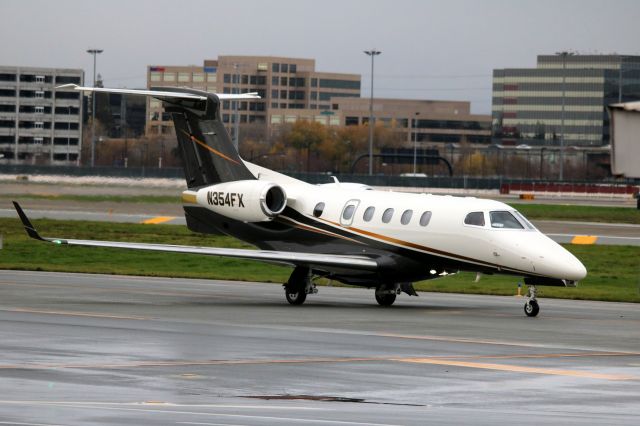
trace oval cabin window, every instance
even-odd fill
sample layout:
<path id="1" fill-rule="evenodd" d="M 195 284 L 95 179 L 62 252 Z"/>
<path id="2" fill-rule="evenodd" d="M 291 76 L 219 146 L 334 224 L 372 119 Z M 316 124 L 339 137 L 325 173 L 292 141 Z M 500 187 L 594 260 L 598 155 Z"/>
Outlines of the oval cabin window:
<path id="1" fill-rule="evenodd" d="M 371 206 L 369 206 L 364 212 L 363 217 L 364 221 L 368 222 L 372 219 L 375 212 L 375 207 Z"/>
<path id="2" fill-rule="evenodd" d="M 430 211 L 425 211 L 421 216 L 419 222 L 420 225 L 424 227 L 428 225 L 430 221 L 432 214 Z"/>
<path id="3" fill-rule="evenodd" d="M 384 223 L 388 223 L 391 221 L 394 211 L 394 209 L 392 208 L 387 208 L 384 212 L 382 216 L 382 222 Z"/>
<path id="4" fill-rule="evenodd" d="M 410 220 L 411 220 L 413 212 L 412 210 L 405 210 L 402 215 L 401 218 L 401 223 L 402 225 L 406 225 L 409 224 Z"/>
<path id="5" fill-rule="evenodd" d="M 315 207 L 313 211 L 313 216 L 316 217 L 320 217 L 322 214 L 325 207 L 325 203 L 323 202 L 319 202 Z"/>

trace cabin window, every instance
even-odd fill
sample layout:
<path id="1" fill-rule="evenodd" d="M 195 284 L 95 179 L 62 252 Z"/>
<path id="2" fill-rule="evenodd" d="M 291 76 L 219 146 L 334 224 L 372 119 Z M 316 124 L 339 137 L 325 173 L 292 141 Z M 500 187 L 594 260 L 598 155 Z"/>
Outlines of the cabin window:
<path id="1" fill-rule="evenodd" d="M 465 224 L 469 225 L 480 226 L 484 226 L 485 224 L 484 213 L 482 212 L 470 212 L 466 217 L 464 221 Z"/>
<path id="2" fill-rule="evenodd" d="M 491 211 L 490 214 L 491 228 L 513 229 L 524 229 L 523 225 L 508 211 Z"/>
<path id="3" fill-rule="evenodd" d="M 342 216 L 344 221 L 350 221 L 353 216 L 355 208 L 355 205 L 351 204 L 345 208 L 343 212 L 343 216 Z"/>
<path id="4" fill-rule="evenodd" d="M 369 206 L 365 211 L 363 215 L 363 217 L 364 221 L 368 222 L 372 219 L 375 212 L 375 207 L 371 206 Z"/>
<path id="5" fill-rule="evenodd" d="M 430 221 L 432 215 L 431 211 L 425 211 L 421 216 L 419 222 L 420 225 L 424 227 L 428 225 Z"/>
<path id="6" fill-rule="evenodd" d="M 320 217 L 322 214 L 325 207 L 325 203 L 323 202 L 319 202 L 315 207 L 313 211 L 313 216 L 316 217 Z"/>
<path id="7" fill-rule="evenodd" d="M 405 210 L 402 215 L 401 218 L 401 224 L 403 225 L 407 225 L 410 221 L 412 217 L 413 211 L 411 210 Z"/>
<path id="8" fill-rule="evenodd" d="M 382 216 L 382 222 L 385 223 L 389 223 L 391 220 L 394 213 L 394 209 L 392 208 L 387 208 L 384 212 Z"/>

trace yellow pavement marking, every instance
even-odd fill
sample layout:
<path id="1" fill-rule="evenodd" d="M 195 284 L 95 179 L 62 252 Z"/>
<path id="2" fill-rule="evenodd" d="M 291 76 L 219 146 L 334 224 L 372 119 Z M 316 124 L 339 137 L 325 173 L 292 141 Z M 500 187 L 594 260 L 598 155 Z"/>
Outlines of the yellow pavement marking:
<path id="1" fill-rule="evenodd" d="M 45 370 L 52 369 L 114 369 L 193 366 L 229 366 L 283 364 L 302 364 L 368 362 L 397 362 L 440 365 L 524 373 L 565 376 L 582 378 L 619 381 L 630 380 L 640 380 L 638 376 L 619 374 L 609 374 L 586 371 L 521 366 L 504 364 L 474 362 L 458 359 L 451 359 L 455 356 L 448 357 L 397 357 L 328 357 L 306 358 L 275 359 L 179 360 L 136 361 L 117 363 L 46 363 L 0 364 L 0 370 L 15 369 Z M 513 355 L 514 358 L 523 357 L 530 357 L 583 356 L 636 356 L 640 354 L 613 353 L 556 354 L 524 355 Z M 184 374 L 180 377 L 195 378 L 200 376 L 194 374 Z M 509 357 L 497 355 L 493 358 Z"/>
<path id="2" fill-rule="evenodd" d="M 597 242 L 598 236 L 578 235 L 573 237 L 571 241 L 572 244 L 589 245 L 594 244 Z"/>
<path id="3" fill-rule="evenodd" d="M 389 333 L 378 333 L 377 336 L 395 338 L 418 340 L 445 341 L 446 342 L 491 345 L 505 346 L 528 347 L 544 347 L 543 345 L 523 342 L 497 341 L 479 339 L 461 338 L 453 338 L 441 336 L 419 335 L 408 335 Z"/>
<path id="4" fill-rule="evenodd" d="M 89 317 L 102 318 L 117 319 L 140 320 L 148 320 L 152 318 L 139 316 L 115 315 L 98 313 L 86 312 L 64 311 L 46 310 L 23 308 L 13 308 L 11 309 L 0 309 L 2 311 L 8 312 L 29 313 L 41 314 L 70 316 Z"/>
<path id="5" fill-rule="evenodd" d="M 640 352 L 586 352 L 584 353 L 558 353 L 536 354 L 525 354 L 503 355 L 487 355 L 453 356 L 441 357 L 447 359 L 462 359 L 460 358 L 469 359 L 522 359 L 537 358 L 541 359 L 552 358 L 574 358 L 597 357 L 636 357 L 640 356 Z"/>
<path id="6" fill-rule="evenodd" d="M 142 221 L 143 224 L 158 224 L 170 221 L 174 219 L 175 219 L 175 217 L 167 216 L 159 216 L 152 218 Z"/>
<path id="7" fill-rule="evenodd" d="M 452 366 L 460 367 L 515 372 L 564 376 L 608 380 L 617 380 L 617 381 L 638 379 L 637 377 L 629 375 L 595 373 L 587 371 L 572 370 L 530 367 L 502 364 L 482 363 L 431 358 L 399 358 L 394 361 L 402 362 Z"/>

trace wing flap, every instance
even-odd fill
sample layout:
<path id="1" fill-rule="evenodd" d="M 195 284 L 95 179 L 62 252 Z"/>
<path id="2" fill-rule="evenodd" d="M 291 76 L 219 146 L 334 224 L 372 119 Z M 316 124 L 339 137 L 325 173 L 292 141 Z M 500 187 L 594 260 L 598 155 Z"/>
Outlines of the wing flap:
<path id="1" fill-rule="evenodd" d="M 70 239 L 41 237 L 18 203 L 14 201 L 13 203 L 26 231 L 31 238 L 56 244 L 95 247 L 103 247 L 153 251 L 218 256 L 254 260 L 300 266 L 337 267 L 370 271 L 375 271 L 378 267 L 376 260 L 363 256 L 323 254 L 261 250 L 235 249 L 226 248 L 172 245 L 144 243 Z"/>

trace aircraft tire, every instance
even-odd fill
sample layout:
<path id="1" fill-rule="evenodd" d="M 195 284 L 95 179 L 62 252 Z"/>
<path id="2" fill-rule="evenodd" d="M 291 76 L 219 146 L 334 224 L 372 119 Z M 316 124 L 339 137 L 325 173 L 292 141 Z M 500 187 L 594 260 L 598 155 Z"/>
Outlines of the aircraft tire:
<path id="1" fill-rule="evenodd" d="M 285 289 L 285 295 L 288 302 L 292 305 L 301 305 L 305 302 L 307 295 L 304 291 L 296 291 Z"/>
<path id="2" fill-rule="evenodd" d="M 381 294 L 376 292 L 375 297 L 375 298 L 377 302 L 380 306 L 390 306 L 395 302 L 396 298 L 396 294 Z"/>
<path id="3" fill-rule="evenodd" d="M 525 314 L 529 317 L 536 317 L 538 314 L 540 309 L 538 304 L 536 300 L 532 300 L 527 302 L 526 302 L 524 306 L 524 310 Z"/>

